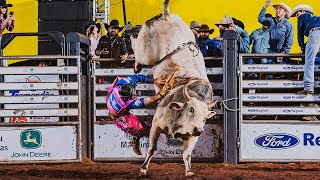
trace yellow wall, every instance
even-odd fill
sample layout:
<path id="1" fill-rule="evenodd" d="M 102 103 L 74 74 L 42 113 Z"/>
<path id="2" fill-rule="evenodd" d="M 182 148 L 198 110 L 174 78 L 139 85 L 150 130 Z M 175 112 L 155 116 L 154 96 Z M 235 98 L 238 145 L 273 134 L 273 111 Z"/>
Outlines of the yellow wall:
<path id="1" fill-rule="evenodd" d="M 9 8 L 8 9 L 9 12 L 13 10 L 16 18 L 14 30 L 11 32 L 38 32 L 38 1 L 36 0 L 7 0 L 7 3 L 9 3 L 13 4 L 13 7 Z M 16 37 L 5 49 L 4 54 L 5 56 L 14 55 L 37 55 L 38 51 L 37 37 Z M 7 29 L 4 33 L 8 33 Z M 11 63 L 13 62 L 8 62 Z"/>
<path id="2" fill-rule="evenodd" d="M 191 20 L 196 20 L 201 24 L 207 24 L 216 31 L 210 37 L 214 37 L 219 34 L 217 28 L 214 24 L 219 22 L 222 17 L 227 14 L 240 20 L 245 24 L 245 28 L 249 34 L 255 29 L 261 27 L 260 23 L 258 23 L 257 18 L 260 11 L 266 0 L 197 0 L 170 0 L 170 5 L 169 5 L 171 13 L 177 13 L 188 25 Z M 151 17 L 162 12 L 162 6 L 163 0 L 125 0 L 127 13 L 127 21 L 131 21 L 133 25 L 138 24 L 142 24 Z M 314 8 L 316 15 L 320 15 L 320 0 L 294 0 L 278 1 L 274 0 L 272 4 L 283 2 L 290 6 L 293 9 L 296 5 L 304 3 L 304 4 L 308 4 Z M 122 0 L 111 0 L 111 19 L 116 18 L 120 19 L 120 24 L 123 24 L 122 6 L 121 3 L 116 4 Z M 300 49 L 297 43 L 297 23 L 296 18 L 290 19 L 294 27 L 294 45 L 291 52 L 300 52 Z M 274 17 L 275 13 L 272 7 L 269 7 L 267 12 L 271 13 Z"/>

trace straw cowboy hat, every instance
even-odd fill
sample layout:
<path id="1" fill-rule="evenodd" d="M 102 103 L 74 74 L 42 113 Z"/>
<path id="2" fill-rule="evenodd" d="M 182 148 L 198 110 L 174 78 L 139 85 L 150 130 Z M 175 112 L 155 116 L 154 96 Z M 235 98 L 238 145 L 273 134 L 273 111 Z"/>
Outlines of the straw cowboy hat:
<path id="1" fill-rule="evenodd" d="M 224 18 L 222 18 L 218 24 L 214 24 L 218 27 L 219 27 L 219 25 L 225 26 L 229 26 L 231 22 L 232 18 L 228 16 L 225 16 Z M 229 19 L 229 20 L 226 19 L 226 17 L 228 17 Z M 229 22 L 227 22 L 228 20 Z"/>
<path id="2" fill-rule="evenodd" d="M 197 31 L 200 32 L 209 32 L 211 35 L 214 31 L 214 29 L 210 29 L 208 25 L 206 24 L 202 24 L 199 30 Z"/>
<path id="3" fill-rule="evenodd" d="M 299 10 L 303 10 L 312 14 L 314 14 L 314 11 L 312 7 L 306 4 L 301 4 L 299 5 L 298 5 L 294 8 L 290 14 L 290 17 L 296 17 L 296 12 L 301 11 Z"/>
<path id="4" fill-rule="evenodd" d="M 279 7 L 279 6 L 284 9 L 287 13 L 285 17 L 286 17 L 288 20 L 290 16 L 289 15 L 292 11 L 290 7 L 284 3 L 282 2 L 283 3 L 273 5 L 274 8 Z"/>
<path id="5" fill-rule="evenodd" d="M 190 29 L 199 28 L 200 28 L 200 27 L 197 21 L 191 21 L 190 25 Z"/>

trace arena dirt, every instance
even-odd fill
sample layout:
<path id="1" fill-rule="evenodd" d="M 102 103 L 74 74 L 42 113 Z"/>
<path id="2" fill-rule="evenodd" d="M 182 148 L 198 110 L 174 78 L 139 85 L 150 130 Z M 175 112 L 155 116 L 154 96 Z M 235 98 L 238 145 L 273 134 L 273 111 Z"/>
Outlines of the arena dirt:
<path id="1" fill-rule="evenodd" d="M 62 164 L 40 165 L 0 165 L 0 178 L 3 179 L 169 179 L 186 179 L 184 175 L 184 167 L 183 163 L 151 163 L 147 177 L 139 177 L 139 169 L 140 163 L 100 163 L 87 162 L 83 163 Z M 254 179 L 319 179 L 320 175 L 320 163 L 296 163 L 284 164 L 262 163 L 243 164 L 237 165 L 231 165 L 220 163 L 193 163 L 192 169 L 196 174 L 193 178 L 187 178 L 190 179 Z"/>

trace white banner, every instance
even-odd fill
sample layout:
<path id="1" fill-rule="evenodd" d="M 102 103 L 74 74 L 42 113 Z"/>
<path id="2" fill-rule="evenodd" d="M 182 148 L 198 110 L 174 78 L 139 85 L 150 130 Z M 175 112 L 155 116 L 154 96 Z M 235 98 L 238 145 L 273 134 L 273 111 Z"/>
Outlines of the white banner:
<path id="1" fill-rule="evenodd" d="M 240 161 L 266 161 L 270 162 L 275 161 L 284 161 L 288 162 L 299 161 L 320 161 L 320 155 L 319 157 L 320 148 L 320 124 L 311 123 L 309 124 L 264 124 L 260 123 L 254 124 L 241 124 L 241 128 L 240 135 L 241 133 L 240 146 Z"/>
<path id="2" fill-rule="evenodd" d="M 149 138 L 144 138 L 140 140 L 140 145 L 143 155 L 139 156 L 134 153 L 130 144 L 130 135 L 126 134 L 118 128 L 113 124 L 107 124 L 105 125 L 95 125 L 94 152 L 94 157 L 108 160 L 108 158 L 140 158 L 144 159 L 148 149 L 149 145 Z M 217 152 L 219 145 L 219 141 L 216 134 L 217 131 L 213 130 L 217 128 L 217 125 L 206 124 L 204 133 L 200 137 L 193 151 L 192 156 L 194 158 L 214 158 L 216 154 L 218 154 L 221 152 Z M 168 139 L 163 133 L 159 138 L 158 143 L 157 153 L 155 158 L 182 158 L 183 150 L 182 142 Z M 220 127 L 220 131 L 223 132 Z"/>
<path id="3" fill-rule="evenodd" d="M 32 83 L 43 82 L 59 82 L 59 76 L 57 75 L 5 75 L 5 79 L 4 77 L 5 82 L 28 82 Z M 26 91 L 16 90 L 12 89 L 14 90 L 6 91 L 4 92 L 5 96 L 41 96 L 45 97 L 46 96 L 50 96 L 59 95 L 59 91 L 55 90 L 36 90 Z M 59 108 L 59 104 L 5 104 L 3 109 L 34 109 L 55 108 Z M 31 122 L 58 122 L 60 118 L 56 117 L 23 117 L 23 115 L 19 118 L 5 118 L 5 122 L 26 122 L 24 121 Z"/>
<path id="4" fill-rule="evenodd" d="M 48 127 L 0 127 L 0 161 L 19 161 L 52 160 L 75 160 L 77 157 L 77 151 L 76 147 L 77 143 L 77 132 L 75 126 L 57 126 L 55 127 L 52 126 Z"/>

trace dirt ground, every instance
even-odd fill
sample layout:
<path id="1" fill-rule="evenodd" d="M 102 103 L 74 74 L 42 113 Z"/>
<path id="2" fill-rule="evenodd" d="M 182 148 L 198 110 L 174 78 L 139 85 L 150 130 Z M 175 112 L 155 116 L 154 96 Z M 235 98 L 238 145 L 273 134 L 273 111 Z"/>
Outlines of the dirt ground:
<path id="1" fill-rule="evenodd" d="M 192 166 L 195 176 L 191 178 L 186 178 L 184 175 L 184 167 L 183 163 L 151 163 L 147 176 L 143 177 L 139 176 L 139 169 L 140 163 L 100 163 L 86 162 L 84 163 L 62 164 L 40 165 L 29 164 L 27 165 L 0 165 L 0 179 L 169 179 L 224 179 L 278 179 L 319 179 L 320 175 L 320 163 L 296 163 L 284 164 L 262 163 L 256 163 L 235 165 L 231 165 L 220 163 L 193 163 Z"/>

